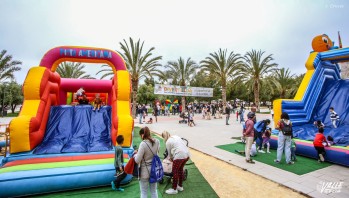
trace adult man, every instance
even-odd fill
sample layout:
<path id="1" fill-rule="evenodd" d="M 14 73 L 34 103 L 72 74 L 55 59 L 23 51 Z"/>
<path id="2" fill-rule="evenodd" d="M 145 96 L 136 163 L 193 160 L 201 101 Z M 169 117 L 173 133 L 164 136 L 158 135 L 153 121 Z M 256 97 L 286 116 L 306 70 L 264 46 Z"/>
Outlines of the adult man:
<path id="1" fill-rule="evenodd" d="M 246 124 L 246 129 L 243 133 L 243 135 L 246 139 L 245 152 L 246 162 L 249 163 L 253 164 L 255 163 L 250 157 L 250 153 L 252 145 L 254 141 L 254 125 L 253 120 L 255 117 L 255 113 L 251 112 L 248 115 L 248 119 L 245 124 Z"/>
<path id="2" fill-rule="evenodd" d="M 139 123 L 142 124 L 142 120 L 144 112 L 144 110 L 142 106 L 140 105 L 138 105 L 138 113 L 137 111 L 139 118 Z"/>
<path id="3" fill-rule="evenodd" d="M 228 120 L 229 122 L 230 114 L 230 108 L 231 108 L 229 103 L 224 105 L 226 105 L 225 111 L 226 117 L 226 125 L 229 125 Z"/>

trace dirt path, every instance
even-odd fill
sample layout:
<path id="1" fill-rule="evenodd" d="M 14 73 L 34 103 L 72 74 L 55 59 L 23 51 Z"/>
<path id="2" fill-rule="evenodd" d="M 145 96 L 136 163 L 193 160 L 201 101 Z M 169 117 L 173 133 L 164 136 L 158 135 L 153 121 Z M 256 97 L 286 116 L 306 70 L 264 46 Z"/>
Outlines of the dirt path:
<path id="1" fill-rule="evenodd" d="M 191 159 L 195 164 L 198 168 L 202 174 L 218 195 L 218 196 L 222 198 L 239 197 L 266 197 L 270 198 L 275 197 L 275 198 L 282 197 L 306 197 L 288 188 L 282 186 L 274 182 L 244 170 L 210 156 L 202 153 L 195 150 L 191 149 Z"/>

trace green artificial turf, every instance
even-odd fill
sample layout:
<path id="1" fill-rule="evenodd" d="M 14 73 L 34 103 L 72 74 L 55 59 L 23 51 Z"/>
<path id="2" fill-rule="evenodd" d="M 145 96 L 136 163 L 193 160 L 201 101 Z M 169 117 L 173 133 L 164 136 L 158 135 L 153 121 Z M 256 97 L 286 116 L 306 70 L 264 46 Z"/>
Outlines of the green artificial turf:
<path id="1" fill-rule="evenodd" d="M 189 160 L 184 168 L 188 170 L 188 176 L 187 180 L 183 182 L 184 191 L 180 192 L 176 195 L 169 195 L 165 194 L 165 190 L 171 188 L 171 183 L 170 178 L 166 177 L 164 179 L 164 184 L 158 184 L 158 193 L 159 197 L 179 197 L 186 198 L 190 197 L 201 198 L 217 198 L 218 196 L 202 175 L 197 168 L 193 162 Z M 126 190 L 123 192 L 118 192 L 111 190 L 111 186 L 84 189 L 68 191 L 36 196 L 37 197 L 51 197 L 49 198 L 62 197 L 78 198 L 95 197 L 103 198 L 112 197 L 118 197 L 133 198 L 140 197 L 140 193 L 139 184 L 138 180 L 134 178 L 132 182 L 122 187 Z M 135 127 L 134 132 L 133 145 L 139 146 L 140 142 L 142 141 L 139 135 L 140 127 Z M 163 154 L 165 150 L 165 145 L 162 138 L 155 135 L 152 136 L 160 140 L 160 150 L 159 157 L 163 159 Z M 150 197 L 150 194 L 147 195 Z"/>
<path id="2" fill-rule="evenodd" d="M 270 152 L 272 153 L 258 153 L 256 156 L 252 157 L 253 160 L 264 163 L 277 168 L 294 173 L 294 174 L 301 175 L 320 169 L 333 165 L 330 163 L 326 162 L 322 163 L 318 163 L 317 160 L 297 155 L 297 161 L 292 165 L 290 165 L 286 164 L 284 154 L 281 161 L 282 162 L 278 164 L 273 161 L 276 159 L 276 150 L 271 149 Z M 244 151 L 245 147 L 245 144 L 244 144 L 240 142 L 237 143 L 217 146 L 215 147 L 234 153 L 243 157 L 245 156 L 243 156 L 235 151 L 235 150 Z"/>

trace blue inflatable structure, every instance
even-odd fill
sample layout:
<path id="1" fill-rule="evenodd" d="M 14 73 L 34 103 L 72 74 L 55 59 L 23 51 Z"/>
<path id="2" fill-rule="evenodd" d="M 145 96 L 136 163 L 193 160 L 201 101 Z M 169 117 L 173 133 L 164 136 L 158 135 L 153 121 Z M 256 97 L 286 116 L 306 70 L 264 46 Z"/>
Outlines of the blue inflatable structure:
<path id="1" fill-rule="evenodd" d="M 313 125 L 314 121 L 321 120 L 325 125 L 325 130 L 324 134 L 327 138 L 328 134 L 334 138 L 335 147 L 326 147 L 327 156 L 326 160 L 349 167 L 349 89 L 349 79 L 341 79 L 339 62 L 349 61 L 349 48 L 342 48 L 323 52 L 312 52 L 306 64 L 308 70 L 296 95 L 295 100 L 284 100 L 282 99 L 274 101 L 274 109 L 275 113 L 274 122 L 278 121 L 282 112 L 287 112 L 293 124 L 294 133 L 294 137 L 304 141 L 299 141 L 301 146 L 296 150 L 298 154 L 310 157 L 318 158 L 312 142 L 318 129 Z M 338 128 L 334 128 L 331 123 L 329 109 L 332 106 L 339 116 L 340 120 Z M 271 145 L 277 147 L 277 140 L 274 135 Z"/>

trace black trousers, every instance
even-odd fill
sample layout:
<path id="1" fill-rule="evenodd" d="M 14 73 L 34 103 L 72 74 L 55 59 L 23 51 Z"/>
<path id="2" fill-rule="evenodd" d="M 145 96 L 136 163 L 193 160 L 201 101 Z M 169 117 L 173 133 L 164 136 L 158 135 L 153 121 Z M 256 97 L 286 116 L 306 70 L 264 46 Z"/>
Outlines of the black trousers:
<path id="1" fill-rule="evenodd" d="M 115 187 L 117 188 L 121 187 L 120 186 L 121 181 L 128 175 L 124 172 L 122 174 L 118 175 L 114 181 Z M 116 168 L 116 172 L 118 173 L 119 172 L 119 168 Z"/>
<path id="2" fill-rule="evenodd" d="M 320 147 L 314 146 L 318 154 L 317 157 L 318 155 L 318 159 L 320 159 L 319 154 L 322 154 L 324 158 L 326 153 L 324 147 Z"/>

